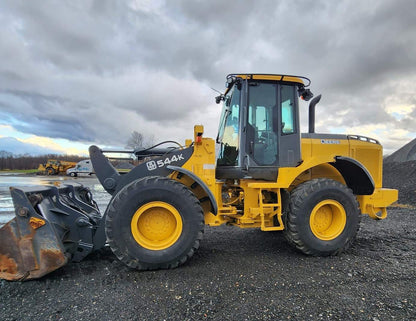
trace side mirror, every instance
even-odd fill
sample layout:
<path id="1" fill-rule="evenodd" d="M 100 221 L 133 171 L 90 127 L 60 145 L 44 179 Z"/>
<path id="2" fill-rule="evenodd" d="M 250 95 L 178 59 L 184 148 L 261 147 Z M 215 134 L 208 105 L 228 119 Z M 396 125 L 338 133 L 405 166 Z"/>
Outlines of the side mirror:
<path id="1" fill-rule="evenodd" d="M 308 101 L 314 96 L 310 89 L 307 89 L 303 87 L 302 87 L 298 90 L 300 98 L 303 100 Z"/>
<path id="2" fill-rule="evenodd" d="M 224 95 L 222 94 L 220 95 L 215 97 L 215 101 L 217 105 L 218 104 L 222 101 L 224 100 Z"/>

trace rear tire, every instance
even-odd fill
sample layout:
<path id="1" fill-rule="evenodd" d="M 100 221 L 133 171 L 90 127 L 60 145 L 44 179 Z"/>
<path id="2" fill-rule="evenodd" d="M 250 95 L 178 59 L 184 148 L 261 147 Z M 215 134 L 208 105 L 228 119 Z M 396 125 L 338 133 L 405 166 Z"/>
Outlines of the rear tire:
<path id="1" fill-rule="evenodd" d="M 286 215 L 286 226 L 284 232 L 286 238 L 290 244 L 305 254 L 316 256 L 323 256 L 336 255 L 350 247 L 355 238 L 360 226 L 361 216 L 358 202 L 350 189 L 344 185 L 336 181 L 329 179 L 314 179 L 298 186 L 292 191 L 290 199 L 289 210 Z"/>
<path id="2" fill-rule="evenodd" d="M 106 215 L 105 228 L 108 242 L 115 255 L 129 267 L 144 270 L 163 269 L 174 268 L 186 262 L 198 248 L 203 236 L 204 225 L 203 212 L 199 201 L 189 189 L 181 183 L 165 177 L 147 177 L 137 180 L 121 189 L 109 204 Z"/>

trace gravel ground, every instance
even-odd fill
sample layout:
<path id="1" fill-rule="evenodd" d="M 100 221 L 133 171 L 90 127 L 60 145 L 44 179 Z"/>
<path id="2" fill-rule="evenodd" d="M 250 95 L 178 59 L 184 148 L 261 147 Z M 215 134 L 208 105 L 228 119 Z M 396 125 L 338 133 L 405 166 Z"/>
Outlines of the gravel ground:
<path id="1" fill-rule="evenodd" d="M 72 263 L 38 280 L 19 283 L 15 282 L 0 281 L 0 320 L 214 320 L 416 320 L 416 227 L 415 218 L 416 210 L 410 207 L 390 207 L 387 220 L 377 221 L 364 217 L 355 243 L 347 252 L 335 257 L 308 257 L 293 250 L 285 241 L 282 233 L 262 232 L 258 230 L 243 230 L 236 227 L 206 227 L 204 239 L 200 248 L 189 262 L 177 269 L 145 272 L 131 270 L 118 261 L 108 248 L 90 256 L 81 263 Z"/>

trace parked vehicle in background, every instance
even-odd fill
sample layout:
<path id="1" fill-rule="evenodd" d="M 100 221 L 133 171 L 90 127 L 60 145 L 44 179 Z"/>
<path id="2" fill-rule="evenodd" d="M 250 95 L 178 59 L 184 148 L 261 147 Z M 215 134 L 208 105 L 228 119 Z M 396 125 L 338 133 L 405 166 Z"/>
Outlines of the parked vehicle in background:
<path id="1" fill-rule="evenodd" d="M 75 167 L 71 168 L 66 171 L 66 174 L 72 177 L 76 177 L 80 174 L 86 174 L 90 175 L 94 173 L 94 170 L 90 159 L 86 160 L 83 160 L 77 163 Z"/>

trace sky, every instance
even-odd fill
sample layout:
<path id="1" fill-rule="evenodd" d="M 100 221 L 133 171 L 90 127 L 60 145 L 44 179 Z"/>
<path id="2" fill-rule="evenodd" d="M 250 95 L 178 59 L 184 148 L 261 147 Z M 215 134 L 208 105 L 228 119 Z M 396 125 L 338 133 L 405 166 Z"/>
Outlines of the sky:
<path id="1" fill-rule="evenodd" d="M 86 154 L 88 146 L 93 144 L 106 148 L 125 147 L 132 132 L 137 131 L 157 142 L 172 139 L 182 143 L 193 135 L 193 124 L 204 124 L 206 137 L 216 137 L 221 106 L 215 104 L 213 88 L 223 91 L 226 75 L 230 73 L 274 73 L 306 76 L 312 80 L 311 91 L 323 95 L 316 114 L 316 132 L 358 134 L 375 138 L 383 144 L 385 154 L 390 154 L 416 137 L 416 0 L 265 1 L 227 1 L 95 0 L 50 1 L 2 0 L 0 7 L 0 140 L 11 137 L 24 143 L 38 145 L 60 153 Z M 301 107 L 303 131 L 307 131 L 307 104 Z"/>

